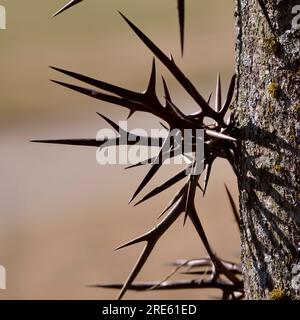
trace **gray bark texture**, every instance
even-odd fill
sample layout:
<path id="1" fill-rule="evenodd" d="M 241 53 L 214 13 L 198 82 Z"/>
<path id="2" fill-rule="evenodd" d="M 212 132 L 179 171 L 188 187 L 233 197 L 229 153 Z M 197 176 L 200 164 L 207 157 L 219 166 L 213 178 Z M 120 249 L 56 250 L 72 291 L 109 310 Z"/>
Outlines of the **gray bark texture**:
<path id="1" fill-rule="evenodd" d="M 300 31 L 292 26 L 292 21 L 295 16 L 292 12 L 293 7 L 300 4 L 300 0 L 264 0 L 274 33 L 272 32 L 258 0 L 235 0 L 237 41 L 236 45 L 237 79 L 236 99 L 234 115 L 237 126 L 237 136 L 240 142 L 238 147 L 240 206 L 241 222 L 242 260 L 246 297 L 250 299 L 300 299 L 300 232 L 299 179 L 299 140 L 300 128 L 299 124 L 300 102 Z"/>

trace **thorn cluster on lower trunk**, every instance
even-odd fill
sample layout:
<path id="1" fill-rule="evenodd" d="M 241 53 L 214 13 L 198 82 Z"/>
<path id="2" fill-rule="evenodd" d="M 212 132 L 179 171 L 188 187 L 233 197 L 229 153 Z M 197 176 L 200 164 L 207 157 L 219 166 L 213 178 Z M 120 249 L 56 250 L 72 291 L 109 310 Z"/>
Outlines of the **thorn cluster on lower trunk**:
<path id="1" fill-rule="evenodd" d="M 186 169 L 180 172 L 151 191 L 136 203 L 137 205 L 155 196 L 185 179 L 183 185 L 160 216 L 161 220 L 153 229 L 123 245 L 119 249 L 142 242 L 146 243 L 143 251 L 124 284 L 108 284 L 103 287 L 122 288 L 118 298 L 122 298 L 128 289 L 139 290 L 156 289 L 154 290 L 185 288 L 217 288 L 223 291 L 223 299 L 237 299 L 243 297 L 243 283 L 239 265 L 220 259 L 211 246 L 207 237 L 196 209 L 195 198 L 198 187 L 205 194 L 209 181 L 211 171 L 214 161 L 218 158 L 224 158 L 228 160 L 235 173 L 237 172 L 236 155 L 236 140 L 234 136 L 234 124 L 231 118 L 226 116 L 233 96 L 235 85 L 235 75 L 232 77 L 226 97 L 222 105 L 221 80 L 219 74 L 217 79 L 215 105 L 213 109 L 210 104 L 211 96 L 206 100 L 176 64 L 173 58 L 168 56 L 134 24 L 126 17 L 120 13 L 128 25 L 153 54 L 168 70 L 199 107 L 200 111 L 190 114 L 186 114 L 174 103 L 166 81 L 162 77 L 164 92 L 164 103 L 161 103 L 156 91 L 157 81 L 157 76 L 155 57 L 153 61 L 148 85 L 145 91 L 137 92 L 124 88 L 71 71 L 53 67 L 54 70 L 79 81 L 91 87 L 85 87 L 54 80 L 55 83 L 95 99 L 128 108 L 130 117 L 134 112 L 144 112 L 155 116 L 163 122 L 163 126 L 170 132 L 175 129 L 182 133 L 187 129 L 204 129 L 204 147 L 203 170 L 199 173 L 186 175 Z M 190 219 L 198 235 L 208 254 L 209 258 L 192 261 L 176 262 L 176 271 L 182 268 L 187 268 L 185 274 L 201 275 L 200 279 L 189 281 L 166 281 L 150 283 L 133 283 L 137 277 L 157 243 L 160 239 L 180 216 L 184 216 L 184 221 Z M 177 146 L 169 135 L 165 138 L 150 137 L 151 146 L 158 146 L 160 150 L 157 156 L 144 162 L 138 163 L 128 168 L 145 165 L 150 162 L 150 169 L 131 198 L 130 203 L 137 197 L 161 168 L 162 163 L 155 160 L 160 157 L 171 158 L 176 154 Z M 124 141 L 129 145 L 134 145 L 137 140 L 140 145 L 149 146 L 149 138 L 135 135 L 132 139 L 132 134 L 121 128 L 109 118 L 99 114 L 109 125 L 119 132 L 120 136 L 109 140 L 110 145 L 119 145 Z M 104 142 L 107 146 L 107 140 L 85 139 L 63 139 L 61 140 L 40 140 L 35 142 L 51 143 L 86 146 L 91 146 L 101 148 Z M 178 1 L 182 49 L 183 50 L 184 1 Z M 226 190 L 236 222 L 240 225 L 238 214 L 232 196 L 226 186 Z M 190 155 L 188 169 L 196 167 L 199 159 Z M 80 0 L 71 2 L 55 14 L 61 12 L 80 2 Z M 170 143 L 167 152 L 163 146 L 168 142 Z M 204 174 L 204 183 L 202 187 L 200 179 Z M 211 125 L 205 122 L 206 117 L 210 119 Z M 210 276 L 206 279 L 201 278 L 204 274 Z M 122 139 L 130 135 L 131 139 Z"/>

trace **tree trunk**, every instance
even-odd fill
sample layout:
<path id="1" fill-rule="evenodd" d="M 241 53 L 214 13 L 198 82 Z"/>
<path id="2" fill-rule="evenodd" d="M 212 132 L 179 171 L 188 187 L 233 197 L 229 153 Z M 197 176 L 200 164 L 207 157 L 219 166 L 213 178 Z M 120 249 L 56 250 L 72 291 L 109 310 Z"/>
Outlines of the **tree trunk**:
<path id="1" fill-rule="evenodd" d="M 299 146 L 300 80 L 300 31 L 293 27 L 292 21 L 295 16 L 292 11 L 293 6 L 300 4 L 298 0 L 264 0 L 274 34 L 257 0 L 236 0 L 236 19 L 237 41 L 236 45 L 237 79 L 235 118 L 241 142 L 239 146 L 239 177 L 242 254 L 242 260 L 246 297 L 250 299 L 300 299 L 300 232 L 299 179 Z"/>

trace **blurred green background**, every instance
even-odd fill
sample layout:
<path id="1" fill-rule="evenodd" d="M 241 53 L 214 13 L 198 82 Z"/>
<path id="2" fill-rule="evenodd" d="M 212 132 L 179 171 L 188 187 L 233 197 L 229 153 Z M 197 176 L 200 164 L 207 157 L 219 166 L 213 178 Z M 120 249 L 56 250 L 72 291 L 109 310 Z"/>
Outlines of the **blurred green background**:
<path id="1" fill-rule="evenodd" d="M 87 285 L 112 281 L 124 281 L 141 250 L 140 246 L 115 252 L 114 248 L 154 226 L 156 218 L 178 188 L 178 185 L 154 200 L 134 208 L 126 204 L 147 169 L 141 168 L 126 172 L 122 166 L 99 166 L 96 162 L 96 149 L 77 147 L 42 145 L 30 143 L 30 139 L 56 138 L 95 137 L 98 130 L 107 126 L 95 113 L 99 111 L 117 121 L 126 119 L 127 111 L 115 106 L 85 97 L 51 83 L 49 79 L 67 80 L 47 67 L 51 65 L 75 71 L 135 90 L 144 90 L 149 77 L 152 55 L 123 21 L 117 11 L 123 12 L 166 52 L 171 52 L 178 64 L 206 98 L 214 88 L 217 71 L 222 73 L 224 94 L 234 69 L 234 22 L 232 1 L 187 0 L 185 58 L 180 55 L 179 32 L 175 0 L 155 1 L 111 0 L 86 0 L 58 17 L 52 18 L 52 14 L 66 2 L 62 0 L 42 1 L 0 0 L 7 12 L 7 30 L 0 30 L 0 202 L 0 263 L 7 269 L 7 290 L 0 292 L 0 299 L 108 299 L 116 297 L 117 292 L 111 290 L 91 289 Z M 224 181 L 236 193 L 235 180 L 227 163 L 219 160 L 215 167 L 206 197 L 198 196 L 199 211 L 212 244 L 220 256 L 238 261 L 239 253 L 239 238 L 224 190 Z M 196 258 L 206 254 L 189 222 L 184 228 L 181 219 L 160 242 L 140 275 L 139 280 L 163 279 L 172 269 L 166 264 L 178 258 Z M 216 297 L 217 292 L 184 290 L 176 292 L 127 293 L 126 297 L 135 299 L 170 298 L 195 299 Z M 168 81 L 174 101 L 186 112 L 198 109 L 162 66 L 157 69 Z M 131 120 L 132 127 L 144 125 L 148 128 L 158 126 L 157 119 L 138 113 Z M 174 168 L 164 167 L 152 187 L 174 172 Z"/>

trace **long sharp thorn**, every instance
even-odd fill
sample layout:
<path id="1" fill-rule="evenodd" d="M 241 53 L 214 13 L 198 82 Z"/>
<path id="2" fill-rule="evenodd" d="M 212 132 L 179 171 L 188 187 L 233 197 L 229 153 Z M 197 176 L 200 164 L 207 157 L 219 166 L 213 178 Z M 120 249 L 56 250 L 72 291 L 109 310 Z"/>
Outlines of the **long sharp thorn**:
<path id="1" fill-rule="evenodd" d="M 149 142 L 148 138 L 147 138 L 143 140 L 144 137 L 136 136 L 133 135 L 129 142 L 125 139 L 123 139 L 123 142 L 119 137 L 110 139 L 55 139 L 51 139 L 31 140 L 30 142 L 36 143 L 53 144 L 64 145 L 83 146 L 100 147 L 105 143 L 107 147 L 108 146 L 129 145 L 135 145 L 138 139 L 140 140 L 139 143 L 144 146 L 149 146 Z M 154 138 L 150 138 L 152 139 L 152 145 L 161 146 L 161 143 Z"/>
<path id="2" fill-rule="evenodd" d="M 138 103 L 114 96 L 108 95 L 97 91 L 92 89 L 88 89 L 83 87 L 78 86 L 62 82 L 61 81 L 51 80 L 53 82 L 60 85 L 68 88 L 72 90 L 83 94 L 93 98 L 113 104 L 122 106 L 135 111 L 146 111 L 145 107 L 142 104 Z"/>
<path id="3" fill-rule="evenodd" d="M 169 108 L 173 110 L 172 111 L 181 119 L 184 119 L 185 117 L 185 116 L 177 106 L 171 101 L 167 101 L 168 105 L 169 103 Z"/>
<path id="4" fill-rule="evenodd" d="M 160 123 L 160 124 L 162 127 L 168 131 L 169 131 L 169 129 L 166 125 L 161 122 Z"/>
<path id="5" fill-rule="evenodd" d="M 82 146 L 101 147 L 104 143 L 107 147 L 111 146 L 128 145 L 134 145 L 136 144 L 136 140 L 132 139 L 130 141 L 126 141 L 126 139 L 120 139 L 118 136 L 117 138 L 107 139 L 53 139 L 33 140 L 29 141 L 35 143 L 54 144 L 63 145 Z M 147 146 L 149 145 L 148 140 L 146 141 L 142 141 L 141 139 L 140 145 Z M 153 142 L 159 145 L 154 139 Z M 142 137 L 135 136 L 137 137 L 137 139 Z"/>
<path id="6" fill-rule="evenodd" d="M 141 93 L 139 93 L 126 89 L 110 84 L 106 82 L 94 79 L 90 77 L 85 76 L 81 74 L 51 66 L 50 68 L 54 70 L 64 74 L 78 80 L 93 86 L 99 89 L 101 89 L 117 95 L 121 97 L 125 98 L 129 100 L 139 100 L 141 97 Z"/>
<path id="7" fill-rule="evenodd" d="M 153 164 L 151 167 L 151 168 L 139 186 L 129 201 L 130 204 L 142 190 L 148 183 L 152 178 L 158 170 L 160 168 L 161 164 Z"/>
<path id="8" fill-rule="evenodd" d="M 221 272 L 230 280 L 235 284 L 238 285 L 240 284 L 240 280 L 229 270 L 227 270 L 219 259 L 216 255 L 212 250 L 207 238 L 204 230 L 200 220 L 196 211 L 195 206 L 192 206 L 190 211 L 189 212 L 189 216 L 202 242 L 212 261 L 213 265 L 213 266 L 217 268 L 219 272 Z"/>
<path id="9" fill-rule="evenodd" d="M 189 181 L 187 189 L 186 203 L 185 206 L 185 213 L 184 217 L 183 226 L 185 226 L 189 211 L 191 198 L 191 181 Z"/>
<path id="10" fill-rule="evenodd" d="M 131 284 L 127 289 L 137 291 L 160 290 L 168 290 L 191 289 L 217 289 L 215 288 L 221 289 L 225 289 L 231 291 L 237 290 L 241 290 L 240 285 L 236 285 L 225 281 L 221 279 L 213 280 L 209 279 L 191 280 L 186 280 L 162 281 L 144 282 L 140 282 Z M 101 284 L 89 286 L 89 287 L 94 288 L 101 288 L 118 289 L 122 288 L 123 284 L 119 283 L 110 283 L 106 284 Z"/>
<path id="11" fill-rule="evenodd" d="M 160 238 L 169 228 L 177 219 L 182 212 L 182 206 L 179 205 L 173 209 L 157 226 L 143 236 L 136 239 L 125 245 L 125 246 L 129 245 L 143 241 L 147 242 L 139 258 L 123 286 L 119 295 L 118 299 L 121 299 L 126 292 L 130 287 L 135 279 L 138 275 L 143 267 L 156 244 Z"/>
<path id="12" fill-rule="evenodd" d="M 115 131 L 122 134 L 122 133 L 128 135 L 126 134 L 130 134 L 122 128 L 117 124 L 105 116 L 98 112 L 96 113 L 107 122 L 111 127 L 115 129 Z"/>
<path id="13" fill-rule="evenodd" d="M 125 167 L 125 170 L 131 169 L 137 167 L 144 165 L 143 163 L 139 162 L 139 163 Z"/>
<path id="14" fill-rule="evenodd" d="M 129 289 L 132 284 L 132 283 L 140 272 L 146 262 L 154 247 L 156 243 L 157 242 L 152 243 L 148 242 L 147 243 L 144 249 L 134 267 L 132 271 L 128 277 L 121 290 L 118 297 L 118 300 L 121 300 L 124 295 L 128 289 Z"/>
<path id="15" fill-rule="evenodd" d="M 199 182 L 198 181 L 197 186 L 202 192 L 204 191 Z"/>
<path id="16" fill-rule="evenodd" d="M 149 234 L 145 234 L 143 235 L 138 237 L 122 245 L 121 245 L 115 249 L 116 251 L 130 246 L 138 243 L 148 241 L 147 235 Z"/>
<path id="17" fill-rule="evenodd" d="M 167 84 L 163 76 L 162 77 L 163 84 L 164 90 L 164 94 L 167 101 L 172 101 L 171 98 L 169 90 L 167 86 Z"/>
<path id="18" fill-rule="evenodd" d="M 158 218 L 160 218 L 170 209 L 174 206 L 183 195 L 184 193 L 184 191 L 186 187 L 184 187 L 178 191 L 174 197 L 163 211 L 159 216 Z"/>
<path id="19" fill-rule="evenodd" d="M 184 36 L 185 18 L 185 0 L 178 0 L 178 9 L 179 21 L 180 31 L 181 47 L 181 51 L 183 57 L 184 51 Z"/>
<path id="20" fill-rule="evenodd" d="M 235 220 L 239 228 L 240 228 L 240 219 L 238 211 L 236 205 L 230 192 L 226 184 L 224 184 L 226 191 L 231 207 Z"/>
<path id="21" fill-rule="evenodd" d="M 206 250 L 213 262 L 216 258 L 216 257 L 211 248 L 209 243 L 202 225 L 197 213 L 194 204 L 190 209 L 188 213 L 189 216 L 200 238 Z"/>
<path id="22" fill-rule="evenodd" d="M 174 62 L 174 61 L 164 54 L 152 41 L 139 29 L 126 17 L 120 12 L 120 14 L 132 29 L 143 42 L 153 53 L 165 66 L 192 97 L 208 115 L 213 117 L 218 118 L 219 116 L 207 103 L 197 90 L 194 85 L 190 82 Z"/>
<path id="23" fill-rule="evenodd" d="M 125 169 L 129 169 L 137 167 L 144 165 L 154 163 L 157 158 L 157 156 L 153 157 L 152 157 L 144 160 L 132 165 L 126 167 Z M 168 154 L 170 153 L 169 149 L 165 154 L 167 153 Z M 159 145 L 160 147 L 162 146 L 160 145 Z"/>
<path id="24" fill-rule="evenodd" d="M 221 116 L 224 117 L 226 113 L 227 112 L 229 107 L 232 100 L 232 99 L 234 92 L 236 79 L 236 75 L 234 74 L 232 77 L 229 87 L 227 95 L 226 100 L 224 103 L 220 112 Z"/>
<path id="25" fill-rule="evenodd" d="M 49 140 L 31 140 L 31 142 L 38 143 L 54 144 L 65 145 L 82 146 L 86 146 L 99 147 L 108 140 L 102 141 L 101 141 L 94 139 L 56 139 L 58 140 L 52 139 L 53 140 L 47 139 Z"/>
<path id="26" fill-rule="evenodd" d="M 221 88 L 221 84 L 220 73 L 218 73 L 217 78 L 216 90 L 215 105 L 215 111 L 218 112 L 221 110 L 222 96 Z"/>
<path id="27" fill-rule="evenodd" d="M 156 96 L 156 68 L 155 59 L 153 58 L 152 68 L 149 83 L 147 89 L 145 92 L 145 94 L 150 96 L 151 97 Z"/>
<path id="28" fill-rule="evenodd" d="M 64 11 L 83 1 L 84 0 L 72 0 L 68 3 L 55 13 L 54 12 L 53 17 L 57 16 L 58 15 Z"/>
<path id="29" fill-rule="evenodd" d="M 185 212 L 184 221 L 184 225 L 185 225 L 187 218 L 191 209 L 194 205 L 194 201 L 196 192 L 196 190 L 198 183 L 199 176 L 191 175 L 190 178 L 188 185 L 187 193 L 186 197 Z"/>
<path id="30" fill-rule="evenodd" d="M 167 136 L 162 147 L 161 148 L 159 153 L 146 176 L 145 177 L 135 192 L 129 202 L 130 204 L 142 190 L 148 183 L 156 173 L 158 171 L 162 164 L 162 160 L 159 158 L 163 155 L 165 146 L 169 140 L 169 136 Z"/>
<path id="31" fill-rule="evenodd" d="M 197 112 L 195 113 L 189 116 L 198 117 L 200 116 L 202 112 Z M 207 104 L 209 105 L 212 97 L 212 93 L 211 92 L 207 100 Z"/>
<path id="32" fill-rule="evenodd" d="M 233 153 L 232 155 L 232 150 L 226 147 L 224 148 L 223 149 L 223 150 L 226 156 L 226 158 L 229 162 L 236 176 L 239 177 L 239 173 L 238 172 L 236 163 L 235 158 Z"/>
<path id="33" fill-rule="evenodd" d="M 129 166 L 125 167 L 126 171 L 128 169 L 130 169 L 142 166 L 143 165 L 145 165 L 151 163 L 154 159 L 155 158 L 150 158 L 146 160 L 145 160 Z"/>
<path id="34" fill-rule="evenodd" d="M 185 177 L 186 177 L 186 169 L 183 170 L 168 180 L 160 186 L 154 189 L 144 197 L 137 203 L 134 205 L 136 206 L 149 199 L 153 197 L 171 187 L 175 184 L 181 180 Z"/>
<path id="35" fill-rule="evenodd" d="M 207 100 L 207 104 L 210 104 L 211 99 L 212 95 L 212 94 L 211 92 Z"/>
<path id="36" fill-rule="evenodd" d="M 134 110 L 130 110 L 128 116 L 127 115 L 127 120 L 128 120 L 132 117 L 135 112 Z"/>

